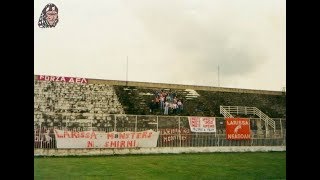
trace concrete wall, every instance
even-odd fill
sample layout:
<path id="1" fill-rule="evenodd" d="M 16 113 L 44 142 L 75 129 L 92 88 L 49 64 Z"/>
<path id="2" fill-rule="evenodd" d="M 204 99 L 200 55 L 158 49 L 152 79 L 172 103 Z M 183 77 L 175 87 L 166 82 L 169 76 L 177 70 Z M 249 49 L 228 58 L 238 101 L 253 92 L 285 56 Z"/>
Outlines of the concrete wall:
<path id="1" fill-rule="evenodd" d="M 158 83 L 140 82 L 130 81 L 110 80 L 90 79 L 88 79 L 88 83 L 93 84 L 104 84 L 113 85 L 130 86 L 149 87 L 156 88 L 160 88 L 181 89 L 185 89 L 202 90 L 211 91 L 228 92 L 249 93 L 261 94 L 278 95 L 283 95 L 284 92 L 280 91 L 273 91 L 261 90 L 245 89 L 231 88 L 215 87 L 205 86 L 185 85 L 174 84 Z M 34 75 L 34 79 L 36 80 L 38 75 Z"/>
<path id="2" fill-rule="evenodd" d="M 201 153 L 224 152 L 258 152 L 281 151 L 286 151 L 286 146 L 225 146 L 223 147 L 163 147 L 149 148 L 115 149 L 58 149 L 34 149 L 34 156 L 86 156 L 109 155 L 116 155 L 137 154 L 168 154 L 191 153 Z"/>

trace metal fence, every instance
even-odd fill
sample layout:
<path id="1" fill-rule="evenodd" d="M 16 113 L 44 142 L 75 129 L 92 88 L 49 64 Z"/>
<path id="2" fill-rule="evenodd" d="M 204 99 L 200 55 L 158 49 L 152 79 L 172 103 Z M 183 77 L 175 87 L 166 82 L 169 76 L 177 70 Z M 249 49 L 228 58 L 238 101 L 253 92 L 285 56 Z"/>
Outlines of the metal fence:
<path id="1" fill-rule="evenodd" d="M 127 115 L 111 114 L 109 115 L 105 115 L 99 119 L 86 119 L 72 120 L 68 119 L 58 120 L 53 120 L 34 121 L 34 148 L 56 149 L 56 144 L 54 132 L 54 129 L 73 131 L 86 131 L 90 130 L 108 132 L 116 131 L 118 132 L 131 131 L 135 132 L 149 130 L 151 129 L 160 133 L 157 144 L 157 147 L 199 147 L 222 146 L 286 146 L 286 119 L 274 118 L 276 126 L 275 129 L 269 127 L 262 119 L 256 118 L 249 118 L 250 122 L 250 129 L 251 139 L 245 140 L 227 140 L 226 135 L 226 125 L 224 117 L 216 117 L 216 132 L 191 132 L 187 116 L 165 116 L 143 115 Z"/>

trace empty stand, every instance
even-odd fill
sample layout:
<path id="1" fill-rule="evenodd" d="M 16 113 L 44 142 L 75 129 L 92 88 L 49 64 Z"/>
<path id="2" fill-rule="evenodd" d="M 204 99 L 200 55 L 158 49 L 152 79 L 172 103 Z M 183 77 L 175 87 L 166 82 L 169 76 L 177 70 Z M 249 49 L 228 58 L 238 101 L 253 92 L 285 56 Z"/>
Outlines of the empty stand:
<path id="1" fill-rule="evenodd" d="M 106 114 L 123 114 L 125 113 L 112 86 L 105 84 L 83 84 L 59 82 L 41 81 L 34 80 L 34 122 L 43 122 L 43 125 L 52 126 L 60 126 L 67 123 L 75 123 L 80 121 L 85 122 L 93 120 L 93 123 L 98 123 L 98 121 L 107 121 Z"/>

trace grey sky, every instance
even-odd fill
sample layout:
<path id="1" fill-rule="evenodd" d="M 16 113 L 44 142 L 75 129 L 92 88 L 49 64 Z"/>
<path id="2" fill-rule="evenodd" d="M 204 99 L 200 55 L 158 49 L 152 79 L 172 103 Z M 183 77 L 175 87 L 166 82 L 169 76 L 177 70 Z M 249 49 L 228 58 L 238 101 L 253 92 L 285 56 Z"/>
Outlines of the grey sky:
<path id="1" fill-rule="evenodd" d="M 34 5 L 34 56 L 34 74 L 66 76 L 115 80 L 126 80 L 126 69 L 127 55 L 129 60 L 128 81 L 135 81 L 197 85 L 218 86 L 218 64 L 220 68 L 220 86 L 224 87 L 269 90 L 279 91 L 286 86 L 286 9 L 285 0 L 96 0 L 92 1 L 86 0 L 56 0 L 46 1 L 35 0 Z M 37 24 L 42 10 L 47 3 L 54 3 L 59 9 L 59 22 L 55 28 L 39 28 Z"/>

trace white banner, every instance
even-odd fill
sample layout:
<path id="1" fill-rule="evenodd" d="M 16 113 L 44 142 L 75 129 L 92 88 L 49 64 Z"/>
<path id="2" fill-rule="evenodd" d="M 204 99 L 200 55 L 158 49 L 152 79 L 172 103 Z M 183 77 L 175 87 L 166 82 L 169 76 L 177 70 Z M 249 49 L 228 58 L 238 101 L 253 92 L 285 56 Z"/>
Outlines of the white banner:
<path id="1" fill-rule="evenodd" d="M 137 132 L 125 131 L 127 132 L 114 132 L 116 131 L 111 132 L 87 131 L 67 131 L 55 129 L 54 131 L 57 144 L 57 148 L 125 148 L 148 147 L 157 147 L 157 142 L 160 132 L 156 132 L 152 130 Z"/>
<path id="2" fill-rule="evenodd" d="M 216 124 L 215 117 L 188 117 L 190 128 L 192 132 L 216 132 Z"/>

